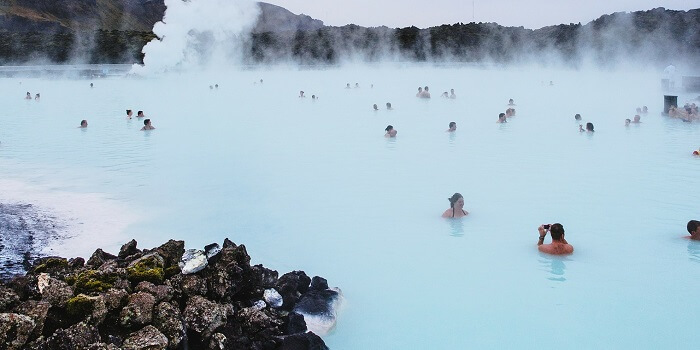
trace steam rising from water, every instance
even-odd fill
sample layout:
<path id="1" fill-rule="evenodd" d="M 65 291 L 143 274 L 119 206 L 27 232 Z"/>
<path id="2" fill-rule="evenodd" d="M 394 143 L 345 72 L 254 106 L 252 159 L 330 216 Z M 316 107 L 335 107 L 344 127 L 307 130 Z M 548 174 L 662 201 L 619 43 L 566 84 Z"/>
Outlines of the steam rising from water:
<path id="1" fill-rule="evenodd" d="M 158 37 L 147 44 L 142 51 L 145 55 L 143 66 L 137 65 L 132 66 L 132 73 L 141 74 L 161 73 L 175 69 L 184 69 L 213 64 L 218 65 L 232 62 L 239 55 L 236 51 L 242 34 L 249 30 L 255 24 L 260 12 L 257 3 L 251 0 L 164 0 L 167 7 L 163 20 L 154 25 L 153 31 Z"/>

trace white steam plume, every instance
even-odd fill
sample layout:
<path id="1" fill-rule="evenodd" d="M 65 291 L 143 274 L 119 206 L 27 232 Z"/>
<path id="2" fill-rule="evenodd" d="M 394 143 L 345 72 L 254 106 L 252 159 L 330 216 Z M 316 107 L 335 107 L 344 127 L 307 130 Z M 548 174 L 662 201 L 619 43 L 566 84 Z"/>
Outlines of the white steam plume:
<path id="1" fill-rule="evenodd" d="M 145 55 L 144 60 L 144 65 L 134 65 L 131 72 L 137 74 L 160 73 L 175 69 L 180 70 L 210 64 L 219 64 L 230 63 L 231 57 L 241 40 L 242 35 L 248 32 L 256 24 L 260 11 L 259 7 L 255 1 L 251 0 L 165 0 L 166 10 L 162 21 L 158 22 L 154 25 L 153 31 L 158 37 L 147 44 L 142 51 Z"/>

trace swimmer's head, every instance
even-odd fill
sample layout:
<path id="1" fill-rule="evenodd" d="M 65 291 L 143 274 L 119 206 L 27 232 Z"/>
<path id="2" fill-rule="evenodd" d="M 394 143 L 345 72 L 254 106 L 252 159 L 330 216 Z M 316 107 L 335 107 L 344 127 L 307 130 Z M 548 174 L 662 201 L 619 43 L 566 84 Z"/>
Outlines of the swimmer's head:
<path id="1" fill-rule="evenodd" d="M 418 91 L 420 92 L 424 89 L 422 87 L 418 87 Z"/>
<path id="2" fill-rule="evenodd" d="M 499 113 L 499 120 L 504 120 L 506 117 L 505 113 Z"/>
<path id="3" fill-rule="evenodd" d="M 640 117 L 639 115 L 635 115 L 634 118 L 634 122 L 637 123 L 640 121 Z"/>
<path id="4" fill-rule="evenodd" d="M 82 120 L 80 123 L 80 126 L 83 127 L 87 127 L 88 124 L 86 120 Z"/>
<path id="5" fill-rule="evenodd" d="M 581 120 L 581 115 L 577 113 L 576 115 L 575 113 L 575 120 Z"/>
<path id="6" fill-rule="evenodd" d="M 373 108 L 374 110 L 378 110 L 378 108 L 377 104 L 373 104 Z"/>
<path id="7" fill-rule="evenodd" d="M 629 119 L 625 119 L 625 125 L 629 125 L 631 122 L 631 120 Z"/>
<path id="8" fill-rule="evenodd" d="M 391 132 L 389 131 L 393 130 L 393 126 L 392 125 L 388 125 L 385 129 L 386 132 Z"/>
<path id="9" fill-rule="evenodd" d="M 386 105 L 387 109 L 391 109 L 392 107 L 391 103 L 389 102 L 387 102 Z"/>
<path id="10" fill-rule="evenodd" d="M 508 103 L 509 101 L 509 104 L 513 104 L 514 102 L 514 100 L 513 99 L 509 99 Z"/>
<path id="11" fill-rule="evenodd" d="M 137 116 L 139 116 L 143 117 L 144 116 L 143 111 L 138 111 L 137 114 Z"/>
<path id="12" fill-rule="evenodd" d="M 133 115 L 132 114 L 132 110 L 131 109 L 127 109 L 126 112 L 127 116 Z"/>
<path id="13" fill-rule="evenodd" d="M 450 122 L 449 124 L 449 128 L 452 129 L 456 129 L 456 122 Z"/>
<path id="14" fill-rule="evenodd" d="M 551 225 L 550 230 L 550 234 L 553 240 L 561 240 L 563 237 L 565 233 L 563 226 L 559 223 L 556 223 Z"/>
<path id="15" fill-rule="evenodd" d="M 424 91 L 428 91 L 429 89 L 428 85 L 427 87 L 426 85 L 424 88 Z"/>
<path id="16" fill-rule="evenodd" d="M 145 119 L 144 121 L 144 125 L 146 126 L 151 124 L 151 120 L 149 119 Z"/>
<path id="17" fill-rule="evenodd" d="M 454 193 L 451 197 L 447 198 L 450 203 L 450 207 L 453 208 L 454 208 L 455 202 L 456 204 L 459 199 L 463 199 L 463 196 L 459 193 Z"/>
<path id="18" fill-rule="evenodd" d="M 586 130 L 592 132 L 594 131 L 594 128 L 593 123 L 589 122 L 586 125 Z"/>
<path id="19" fill-rule="evenodd" d="M 687 224 L 687 229 L 690 234 L 692 234 L 698 230 L 698 227 L 700 227 L 700 221 L 694 220 L 690 220 Z"/>

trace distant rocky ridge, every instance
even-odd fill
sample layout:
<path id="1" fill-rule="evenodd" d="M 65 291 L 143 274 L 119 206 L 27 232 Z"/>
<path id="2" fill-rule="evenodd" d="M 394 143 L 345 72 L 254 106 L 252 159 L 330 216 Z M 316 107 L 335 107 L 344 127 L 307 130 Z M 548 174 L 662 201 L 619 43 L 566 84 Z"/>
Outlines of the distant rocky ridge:
<path id="1" fill-rule="evenodd" d="M 605 15 L 587 24 L 576 23 L 556 25 L 533 30 L 520 27 L 506 27 L 493 23 L 459 23 L 422 29 L 414 27 L 398 28 L 379 27 L 367 28 L 351 24 L 342 27 L 324 26 L 322 22 L 305 15 L 296 15 L 281 7 L 260 2 L 261 14 L 255 27 L 247 38 L 243 38 L 243 64 L 265 64 L 290 61 L 305 64 L 335 64 L 347 59 L 369 62 L 383 60 L 412 61 L 516 63 L 520 62 L 563 63 L 574 66 L 587 62 L 605 65 L 634 61 L 665 65 L 672 61 L 700 62 L 700 9 L 677 11 L 658 8 L 646 11 Z M 156 37 L 151 31 L 154 23 L 162 19 L 165 8 L 164 0 L 0 0 L 0 64 L 21 64 L 31 62 L 56 63 L 138 63 L 143 61 L 141 50 L 146 43 Z"/>
<path id="2" fill-rule="evenodd" d="M 150 32 L 156 22 L 162 20 L 166 7 L 163 0 L 0 0 L 0 31 L 19 32 L 40 32 L 70 30 L 75 31 L 93 30 L 97 29 L 109 31 L 113 30 L 126 31 Z M 261 12 L 258 23 L 252 32 L 257 33 L 272 31 L 316 30 L 323 27 L 323 22 L 304 15 L 296 15 L 281 7 L 263 2 L 258 2 Z"/>

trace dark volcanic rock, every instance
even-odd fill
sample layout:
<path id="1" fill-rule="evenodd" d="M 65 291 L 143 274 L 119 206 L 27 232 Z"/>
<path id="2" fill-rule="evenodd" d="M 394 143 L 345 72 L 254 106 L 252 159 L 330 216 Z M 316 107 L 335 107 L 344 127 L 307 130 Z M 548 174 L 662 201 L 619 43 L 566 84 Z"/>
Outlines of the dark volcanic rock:
<path id="1" fill-rule="evenodd" d="M 283 350 L 327 350 L 329 349 L 325 344 L 321 338 L 312 332 L 306 333 L 300 333 L 288 336 L 284 338 L 283 343 L 280 349 Z"/>
<path id="2" fill-rule="evenodd" d="M 136 332 L 132 333 L 124 342 L 122 346 L 123 350 L 140 350 L 165 349 L 168 345 L 168 338 L 160 332 L 156 327 L 149 325 Z"/>
<path id="3" fill-rule="evenodd" d="M 149 293 L 153 295 L 156 299 L 156 303 L 163 301 L 169 301 L 173 298 L 174 292 L 173 288 L 167 285 L 155 285 L 150 282 L 144 281 L 139 283 L 136 287 L 136 291 L 141 291 Z"/>
<path id="4" fill-rule="evenodd" d="M 102 249 L 98 248 L 92 255 L 88 260 L 86 263 L 86 265 L 94 267 L 98 267 L 105 263 L 106 261 L 115 259 L 118 257 L 111 254 L 104 252 Z"/>
<path id="5" fill-rule="evenodd" d="M 10 309 L 19 302 L 19 297 L 13 290 L 4 287 L 0 287 L 0 312 L 4 312 Z"/>
<path id="6" fill-rule="evenodd" d="M 159 247 L 155 249 L 156 254 L 157 253 L 165 259 L 165 268 L 177 266 L 183 255 L 185 251 L 184 246 L 184 241 L 170 240 Z"/>
<path id="7" fill-rule="evenodd" d="M 228 317 L 233 315 L 234 311 L 232 305 L 220 304 L 216 303 L 199 296 L 195 296 L 190 298 L 184 311 L 184 319 L 188 328 L 200 334 L 206 339 L 219 327 L 225 325 Z"/>
<path id="8" fill-rule="evenodd" d="M 139 253 L 141 252 L 137 248 L 137 241 L 132 239 L 132 240 L 122 246 L 118 255 L 119 258 L 125 258 L 132 255 Z"/>
<path id="9" fill-rule="evenodd" d="M 35 326 L 34 321 L 28 316 L 11 313 L 0 313 L 0 344 L 4 344 L 9 349 L 21 349 L 23 345 L 27 342 Z"/>
<path id="10" fill-rule="evenodd" d="M 31 300 L 29 300 L 19 305 L 15 310 L 16 312 L 30 317 L 34 321 L 35 325 L 32 334 L 35 338 L 41 335 L 43 330 L 44 324 L 48 314 L 49 308 L 52 306 L 48 302 Z"/>
<path id="11" fill-rule="evenodd" d="M 162 302 L 156 306 L 154 313 L 153 325 L 161 331 L 167 338 L 170 344 L 169 349 L 175 349 L 183 339 L 186 333 L 182 316 L 179 309 L 175 306 L 166 302 Z"/>
<path id="12" fill-rule="evenodd" d="M 154 296 L 149 293 L 143 292 L 138 292 L 129 296 L 129 301 L 126 307 L 123 308 L 120 314 L 120 321 L 123 326 L 130 328 L 146 325 L 151 323 L 153 315 L 153 308 L 156 301 Z"/>
<path id="13" fill-rule="evenodd" d="M 83 322 L 81 322 L 66 329 L 59 329 L 51 336 L 47 340 L 48 347 L 51 349 L 85 349 L 91 344 L 101 342 L 98 331 L 95 327 Z"/>
<path id="14" fill-rule="evenodd" d="M 307 328 L 306 323 L 303 316 L 299 314 L 294 312 L 289 312 L 287 320 L 287 334 L 293 334 L 297 333 L 306 332 Z"/>
<path id="15" fill-rule="evenodd" d="M 282 308 L 286 310 L 291 310 L 294 306 L 300 296 L 308 290 L 311 280 L 303 271 L 294 271 L 284 274 L 277 282 L 276 289 L 282 296 L 284 302 Z"/>

